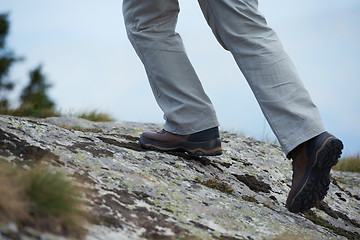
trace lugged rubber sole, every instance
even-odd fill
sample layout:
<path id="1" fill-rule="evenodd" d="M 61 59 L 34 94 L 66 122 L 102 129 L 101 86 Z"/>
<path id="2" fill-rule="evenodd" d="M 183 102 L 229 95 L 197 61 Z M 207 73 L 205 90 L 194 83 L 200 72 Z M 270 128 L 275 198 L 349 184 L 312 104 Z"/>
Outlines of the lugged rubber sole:
<path id="1" fill-rule="evenodd" d="M 328 149 L 323 150 L 321 154 L 323 154 L 324 155 L 318 157 L 323 160 L 319 161 L 318 166 L 321 170 L 319 173 L 317 184 L 317 198 L 318 198 L 320 202 L 326 196 L 328 189 L 329 191 L 330 179 L 330 174 L 331 168 L 337 164 L 341 155 L 343 147 L 343 146 L 342 142 L 338 139 L 335 138 L 330 140 L 328 144 L 324 147 Z"/>
<path id="2" fill-rule="evenodd" d="M 140 136 L 140 144 L 143 148 L 163 152 L 185 152 L 191 156 L 216 156 L 222 154 L 221 142 L 220 138 L 210 139 L 212 140 L 201 142 L 180 141 L 178 142 L 160 142 L 154 141 Z"/>
<path id="3" fill-rule="evenodd" d="M 294 213 L 303 212 L 308 210 L 315 206 L 317 202 L 323 200 L 327 193 L 329 189 L 330 181 L 330 173 L 332 166 L 336 165 L 342 153 L 343 146 L 342 141 L 332 136 L 326 139 L 321 147 L 316 153 L 316 159 L 307 176 L 305 181 L 299 189 L 300 189 L 293 199 L 288 207 L 289 211 Z"/>

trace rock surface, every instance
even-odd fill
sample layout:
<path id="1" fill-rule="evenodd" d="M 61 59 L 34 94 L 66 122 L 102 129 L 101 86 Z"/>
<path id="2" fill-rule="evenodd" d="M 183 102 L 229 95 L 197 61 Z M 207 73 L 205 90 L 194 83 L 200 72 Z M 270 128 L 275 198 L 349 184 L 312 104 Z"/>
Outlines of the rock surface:
<path id="1" fill-rule="evenodd" d="M 332 171 L 332 181 L 328 195 L 320 205 L 306 213 L 296 214 L 288 212 L 284 205 L 290 188 L 292 173 L 290 161 L 286 159 L 278 145 L 258 141 L 250 137 L 221 132 L 224 154 L 216 157 L 191 157 L 182 153 L 162 153 L 140 149 L 138 142 L 139 135 L 145 130 L 161 130 L 161 125 L 124 122 L 108 123 L 96 123 L 76 118 L 68 117 L 40 119 L 20 118 L 5 116 L 0 116 L 0 157 L 10 162 L 28 164 L 45 158 L 51 168 L 58 168 L 77 178 L 81 177 L 83 184 L 92 189 L 94 197 L 89 200 L 93 214 L 99 218 L 98 225 L 89 225 L 87 239 L 224 239 L 288 239 L 284 236 L 298 236 L 302 239 L 360 239 L 360 175 L 356 173 L 345 173 Z M 232 188 L 232 193 L 225 192 L 208 187 L 203 184 L 209 179 L 220 184 L 226 184 Z M 2 232 L 10 230 L 3 226 L 0 230 L 0 240 Z"/>

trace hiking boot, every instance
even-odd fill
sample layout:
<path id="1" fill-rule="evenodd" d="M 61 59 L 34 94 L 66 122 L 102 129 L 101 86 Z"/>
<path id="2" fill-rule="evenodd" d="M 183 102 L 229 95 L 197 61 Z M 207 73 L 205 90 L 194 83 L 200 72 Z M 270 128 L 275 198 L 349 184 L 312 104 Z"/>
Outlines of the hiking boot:
<path id="1" fill-rule="evenodd" d="M 185 152 L 192 156 L 213 156 L 222 154 L 221 141 L 220 139 L 218 127 L 214 127 L 203 131 L 188 135 L 179 135 L 168 132 L 164 130 L 157 132 L 145 131 L 140 137 L 140 143 L 143 148 L 150 149 L 158 151 L 167 152 L 165 151 L 174 152 Z"/>
<path id="2" fill-rule="evenodd" d="M 332 166 L 336 165 L 343 149 L 343 145 L 341 141 L 329 133 L 325 132 L 300 145 L 290 152 L 288 157 L 293 159 L 293 176 L 291 189 L 287 199 L 286 206 L 290 212 L 297 213 L 306 211 L 315 206 L 317 202 L 322 200 L 325 196 L 329 188 L 330 180 L 329 176 Z"/>

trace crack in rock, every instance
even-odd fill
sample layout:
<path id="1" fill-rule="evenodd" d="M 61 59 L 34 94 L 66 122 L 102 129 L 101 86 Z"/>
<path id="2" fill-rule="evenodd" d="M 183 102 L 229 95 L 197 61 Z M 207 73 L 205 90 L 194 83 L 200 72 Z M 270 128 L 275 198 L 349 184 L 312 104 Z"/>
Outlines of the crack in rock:
<path id="1" fill-rule="evenodd" d="M 238 180 L 242 182 L 246 185 L 252 190 L 256 192 L 259 192 L 270 193 L 271 189 L 270 185 L 260 180 L 257 180 L 256 177 L 253 176 L 248 174 L 243 175 L 233 174 Z"/>

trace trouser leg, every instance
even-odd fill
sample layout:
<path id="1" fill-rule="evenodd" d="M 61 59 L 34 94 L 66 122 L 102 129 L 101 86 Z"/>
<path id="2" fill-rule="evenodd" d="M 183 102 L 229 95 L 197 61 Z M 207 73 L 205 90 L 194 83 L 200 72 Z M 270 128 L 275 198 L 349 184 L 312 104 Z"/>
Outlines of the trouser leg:
<path id="1" fill-rule="evenodd" d="M 144 65 L 153 92 L 157 102 L 164 113 L 165 125 L 165 130 L 178 134 L 189 134 L 211 128 L 219 125 L 211 101 L 205 93 L 201 84 L 187 56 L 180 36 L 175 30 L 179 9 L 178 0 L 123 0 L 123 12 L 128 36 L 133 46 Z"/>
<path id="2" fill-rule="evenodd" d="M 257 0 L 198 0 L 205 17 L 214 34 L 222 46 L 231 52 L 234 58 L 249 84 L 268 122 L 283 148 L 286 155 L 297 146 L 315 136 L 325 131 L 317 108 L 313 103 L 307 91 L 303 85 L 299 77 L 293 64 L 284 50 L 277 36 L 273 30 L 267 26 L 265 19 L 258 11 Z"/>

